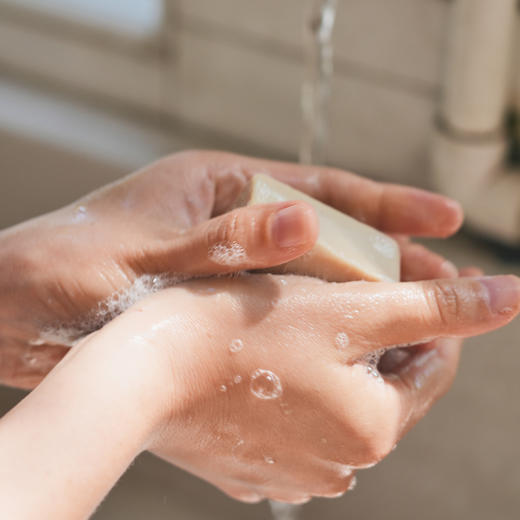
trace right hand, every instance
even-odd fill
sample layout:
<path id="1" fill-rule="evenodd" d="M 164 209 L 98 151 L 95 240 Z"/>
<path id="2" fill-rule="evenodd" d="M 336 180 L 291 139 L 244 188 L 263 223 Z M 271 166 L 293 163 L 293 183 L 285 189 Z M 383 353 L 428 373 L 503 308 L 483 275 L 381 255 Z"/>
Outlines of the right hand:
<path id="1" fill-rule="evenodd" d="M 255 502 L 265 497 L 288 502 L 302 502 L 312 496 L 334 496 L 347 490 L 354 470 L 380 461 L 449 387 L 457 369 L 459 350 L 448 339 L 427 343 L 431 338 L 464 337 L 483 333 L 507 324 L 520 311 L 520 280 L 514 277 L 468 278 L 402 283 L 362 283 L 333 284 L 299 276 L 248 275 L 243 277 L 192 281 L 154 295 L 133 307 L 94 336 L 100 338 L 105 348 L 119 349 L 127 358 L 135 351 L 153 357 L 157 371 L 143 370 L 141 382 L 155 389 L 144 404 L 145 415 L 157 417 L 149 447 L 157 455 L 207 480 L 235 498 Z M 383 347 L 421 343 L 393 361 L 391 370 L 377 378 L 361 360 Z M 239 339 L 243 348 L 230 348 Z M 89 340 L 77 349 L 88 348 Z"/>

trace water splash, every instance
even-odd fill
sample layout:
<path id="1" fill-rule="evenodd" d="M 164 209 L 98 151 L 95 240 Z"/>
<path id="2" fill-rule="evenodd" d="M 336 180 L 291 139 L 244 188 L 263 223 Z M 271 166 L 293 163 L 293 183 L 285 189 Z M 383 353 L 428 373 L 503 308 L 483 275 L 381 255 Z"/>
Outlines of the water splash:
<path id="1" fill-rule="evenodd" d="M 327 111 L 330 94 L 333 71 L 333 54 L 332 35 L 336 14 L 337 0 L 308 0 L 307 12 L 305 14 L 303 30 L 306 48 L 307 73 L 301 92 L 302 128 L 299 155 L 299 161 L 303 164 L 324 164 L 324 148 L 327 137 L 328 123 Z M 298 520 L 302 506 L 270 501 L 271 512 L 274 520 Z"/>
<path id="2" fill-rule="evenodd" d="M 270 500 L 269 503 L 271 510 L 272 515 L 275 520 L 298 520 L 302 507 L 301 505 L 296 505 Z"/>
<path id="3" fill-rule="evenodd" d="M 308 7 L 304 22 L 304 36 L 306 47 L 307 70 L 301 93 L 302 122 L 303 124 L 299 155 L 300 162 L 304 164 L 324 163 L 324 147 L 327 137 L 328 118 L 327 112 L 330 95 L 333 70 L 333 54 L 332 35 L 336 14 L 337 0 L 308 0 Z"/>

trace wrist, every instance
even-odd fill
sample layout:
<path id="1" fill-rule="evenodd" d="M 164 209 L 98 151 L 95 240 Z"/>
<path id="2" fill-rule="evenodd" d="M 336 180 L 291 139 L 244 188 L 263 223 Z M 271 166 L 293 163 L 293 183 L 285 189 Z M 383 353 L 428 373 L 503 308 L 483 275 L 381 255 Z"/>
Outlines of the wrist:
<path id="1" fill-rule="evenodd" d="M 163 370 L 153 348 L 121 333 L 120 328 L 114 330 L 100 330 L 79 343 L 71 354 L 70 369 L 83 379 L 82 385 L 85 390 L 93 393 L 101 399 L 99 403 L 102 413 L 118 419 L 117 424 L 118 436 L 137 456 L 151 445 L 167 420 L 166 391 L 167 383 L 162 374 Z M 69 360 L 65 357 L 63 364 L 68 364 Z M 86 371 L 91 372 L 84 377 Z"/>

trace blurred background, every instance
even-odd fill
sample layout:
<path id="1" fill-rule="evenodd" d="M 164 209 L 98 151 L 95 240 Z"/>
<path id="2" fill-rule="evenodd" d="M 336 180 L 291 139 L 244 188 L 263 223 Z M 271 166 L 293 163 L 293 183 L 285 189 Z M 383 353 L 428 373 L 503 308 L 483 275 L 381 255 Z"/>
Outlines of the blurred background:
<path id="1" fill-rule="evenodd" d="M 0 0 L 0 229 L 58 207 L 165 154 L 188 148 L 217 148 L 278 159 L 297 160 L 302 128 L 300 93 L 312 51 L 305 34 L 322 2 L 281 0 Z M 333 36 L 334 70 L 328 102 L 328 127 L 322 152 L 326 162 L 377 179 L 435 189 L 461 200 L 468 216 L 465 230 L 452 240 L 427 244 L 460 265 L 477 264 L 490 274 L 508 272 L 520 275 L 520 187 L 517 113 L 520 107 L 520 51 L 517 47 L 517 9 L 516 0 L 338 0 Z M 467 342 L 459 376 L 452 390 L 382 464 L 360 473 L 356 490 L 337 500 L 314 500 L 302 509 L 301 519 L 516 519 L 520 513 L 520 466 L 517 462 L 520 433 L 519 320 L 506 328 Z M 234 502 L 206 484 L 146 454 L 137 460 L 95 514 L 94 519 L 270 519 L 268 505 L 250 506 Z M 0 414 L 5 412 L 24 396 L 22 392 L 0 388 Z"/>

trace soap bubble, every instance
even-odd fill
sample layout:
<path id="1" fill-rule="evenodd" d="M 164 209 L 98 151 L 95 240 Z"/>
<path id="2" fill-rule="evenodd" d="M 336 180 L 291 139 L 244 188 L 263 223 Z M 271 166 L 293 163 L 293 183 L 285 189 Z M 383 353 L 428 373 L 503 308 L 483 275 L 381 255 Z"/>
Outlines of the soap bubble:
<path id="1" fill-rule="evenodd" d="M 222 243 L 214 244 L 210 249 L 208 253 L 209 259 L 215 263 L 228 266 L 235 266 L 244 263 L 247 259 L 247 255 L 245 250 L 238 242 L 233 242 L 230 244 Z"/>
<path id="2" fill-rule="evenodd" d="M 282 394 L 282 387 L 281 382 L 277 375 L 268 370 L 258 369 L 252 374 L 250 388 L 252 393 L 257 397 L 261 399 L 268 400 L 279 398 Z"/>
<path id="3" fill-rule="evenodd" d="M 242 350 L 244 345 L 242 340 L 240 339 L 233 339 L 230 344 L 229 349 L 233 354 Z"/>

